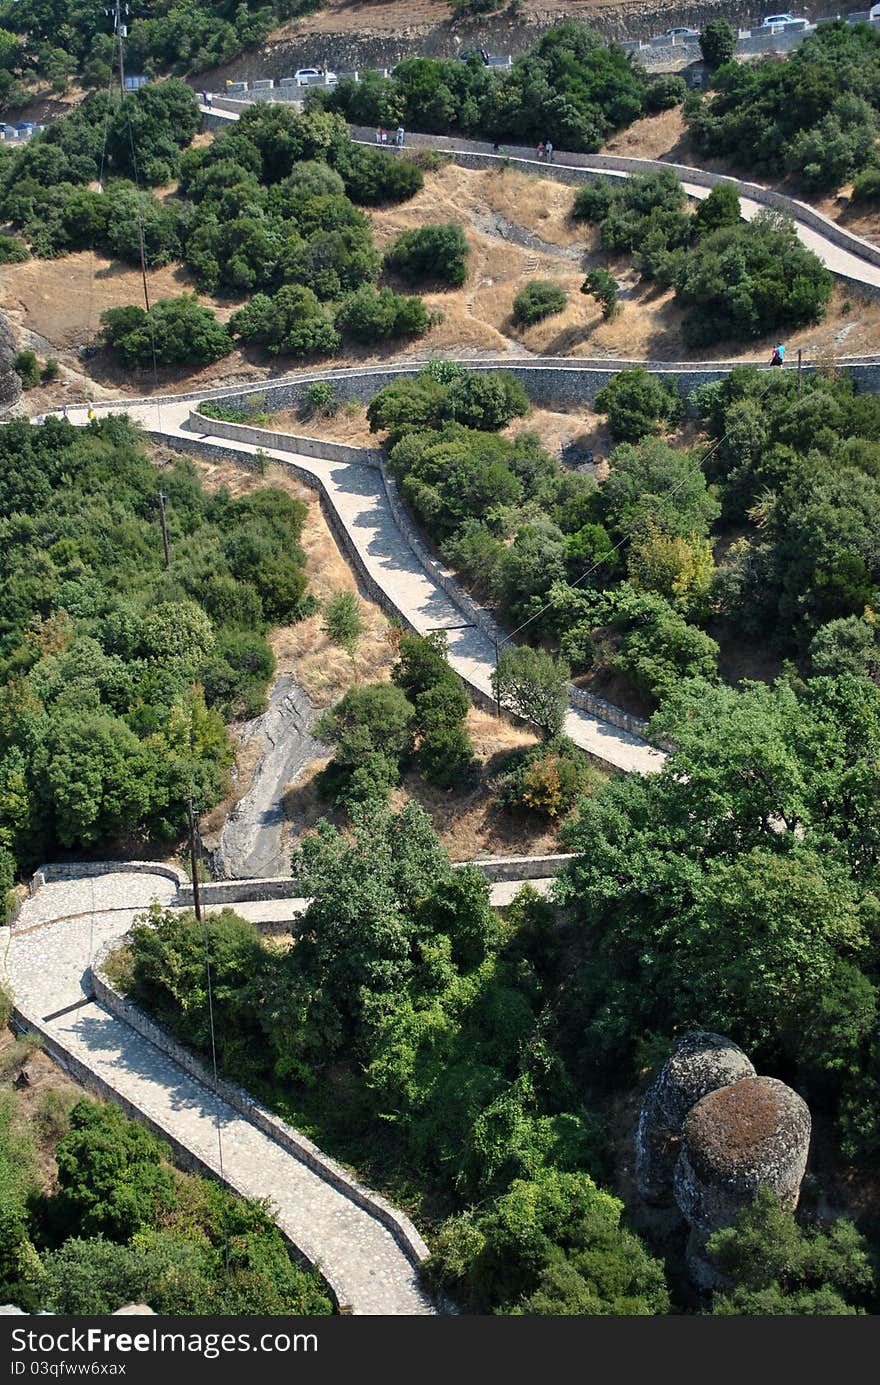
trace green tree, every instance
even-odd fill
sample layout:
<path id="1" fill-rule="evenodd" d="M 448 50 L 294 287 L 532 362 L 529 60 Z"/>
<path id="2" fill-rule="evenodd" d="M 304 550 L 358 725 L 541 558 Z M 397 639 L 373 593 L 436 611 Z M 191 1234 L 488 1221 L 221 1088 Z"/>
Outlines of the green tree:
<path id="1" fill-rule="evenodd" d="M 431 1283 L 450 1294 L 470 1311 L 562 1315 L 655 1314 L 667 1311 L 668 1297 L 661 1263 L 650 1258 L 639 1240 L 619 1224 L 624 1205 L 607 1193 L 600 1191 L 586 1174 L 547 1170 L 532 1181 L 519 1180 L 481 1212 L 468 1211 L 441 1226 L 427 1272 Z"/>
<path id="2" fill-rule="evenodd" d="M 568 685 L 569 671 L 564 662 L 554 659 L 543 650 L 508 645 L 501 650 L 493 676 L 493 689 L 502 706 L 538 727 L 543 739 L 549 741 L 561 732 L 568 706 Z"/>
<path id="3" fill-rule="evenodd" d="M 71 1110 L 69 1132 L 59 1141 L 56 1151 L 59 1191 L 52 1210 L 60 1226 L 125 1242 L 137 1231 L 151 1224 L 160 1209 L 172 1209 L 176 1201 L 175 1179 L 165 1157 L 165 1147 L 145 1126 L 129 1121 L 117 1107 L 82 1099 Z"/>
<path id="4" fill-rule="evenodd" d="M 735 189 L 731 184 L 721 183 L 712 188 L 708 196 L 699 203 L 693 218 L 693 230 L 696 235 L 705 235 L 726 226 L 737 226 L 741 218 L 741 210 L 739 197 Z"/>
<path id="5" fill-rule="evenodd" d="M 862 1312 L 876 1285 L 875 1270 L 865 1241 L 852 1222 L 840 1217 L 827 1230 L 803 1229 L 790 1209 L 783 1207 L 771 1188 L 761 1187 L 753 1203 L 740 1212 L 733 1226 L 715 1233 L 708 1242 L 709 1252 L 731 1285 L 714 1295 L 712 1312 L 717 1315 L 844 1315 Z"/>
<path id="6" fill-rule="evenodd" d="M 737 46 L 738 36 L 734 27 L 726 17 L 709 20 L 701 31 L 699 42 L 703 59 L 710 70 L 714 70 L 729 62 L 733 57 Z"/>
<path id="7" fill-rule="evenodd" d="M 455 288 L 463 286 L 467 278 L 467 259 L 470 249 L 460 223 L 450 222 L 423 226 L 402 233 L 385 255 L 385 267 L 411 283 L 439 282 Z"/>
<path id="8" fill-rule="evenodd" d="M 214 312 L 199 303 L 195 293 L 156 302 L 148 312 L 135 306 L 108 309 L 100 316 L 104 327 L 104 339 L 125 367 L 150 365 L 153 361 L 160 365 L 204 365 L 229 354 L 233 349 L 233 343 L 226 326 L 218 321 Z"/>
<path id="9" fill-rule="evenodd" d="M 602 308 L 603 320 L 609 320 L 614 316 L 617 309 L 619 292 L 617 281 L 608 271 L 600 268 L 590 272 L 581 285 L 581 293 L 591 295 L 597 299 Z"/>
<path id="10" fill-rule="evenodd" d="M 331 640 L 346 651 L 354 664 L 356 660 L 357 645 L 364 628 L 358 599 L 355 593 L 347 590 L 341 590 L 329 599 L 325 607 L 323 628 Z"/>
<path id="11" fill-rule="evenodd" d="M 567 295 L 560 285 L 548 280 L 531 280 L 516 295 L 513 302 L 513 320 L 518 325 L 527 327 L 563 311 L 567 302 Z"/>
<path id="12" fill-rule="evenodd" d="M 683 411 L 683 405 L 675 385 L 667 385 L 640 366 L 618 372 L 596 395 L 595 407 L 598 412 L 607 414 L 610 429 L 616 440 L 637 441 L 650 434 L 657 434 L 680 418 Z"/>

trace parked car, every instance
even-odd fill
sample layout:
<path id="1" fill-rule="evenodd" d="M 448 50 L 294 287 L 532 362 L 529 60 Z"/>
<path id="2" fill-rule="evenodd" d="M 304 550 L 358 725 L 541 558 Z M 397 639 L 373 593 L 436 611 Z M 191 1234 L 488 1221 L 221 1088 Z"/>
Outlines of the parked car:
<path id="1" fill-rule="evenodd" d="M 762 27 L 804 28 L 809 26 L 810 21 L 802 17 L 797 17 L 788 11 L 784 13 L 776 14 L 765 17 L 762 21 Z"/>
<path id="2" fill-rule="evenodd" d="M 332 72 L 323 70 L 313 67 L 299 68 L 294 74 L 294 79 L 302 84 L 308 84 L 308 79 L 322 79 L 329 83 L 336 82 L 337 78 L 336 74 Z"/>
<path id="3" fill-rule="evenodd" d="M 869 19 L 872 21 L 880 20 L 880 4 L 873 4 L 869 11 Z"/>
<path id="4" fill-rule="evenodd" d="M 673 27 L 664 32 L 664 37 L 675 38 L 689 38 L 698 39 L 700 35 L 700 31 L 692 28 L 684 27 Z"/>

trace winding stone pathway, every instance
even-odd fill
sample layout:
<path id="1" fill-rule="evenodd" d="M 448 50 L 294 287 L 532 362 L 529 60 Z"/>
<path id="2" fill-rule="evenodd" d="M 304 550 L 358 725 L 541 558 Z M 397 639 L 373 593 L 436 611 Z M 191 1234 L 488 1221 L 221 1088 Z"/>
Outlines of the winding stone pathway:
<path id="1" fill-rule="evenodd" d="M 416 1268 L 383 1224 L 223 1102 L 164 1053 L 90 999 L 88 971 L 91 960 L 105 943 L 122 935 L 153 899 L 167 906 L 177 891 L 173 881 L 159 874 L 115 872 L 90 876 L 85 865 L 82 877 L 45 884 L 25 904 L 3 948 L 6 975 L 20 1012 L 124 1099 L 219 1174 L 218 1120 L 222 1131 L 223 1177 L 236 1191 L 253 1198 L 270 1198 L 279 1226 L 308 1258 L 324 1269 L 339 1298 L 357 1314 L 429 1314 L 437 1311 L 419 1286 Z"/>

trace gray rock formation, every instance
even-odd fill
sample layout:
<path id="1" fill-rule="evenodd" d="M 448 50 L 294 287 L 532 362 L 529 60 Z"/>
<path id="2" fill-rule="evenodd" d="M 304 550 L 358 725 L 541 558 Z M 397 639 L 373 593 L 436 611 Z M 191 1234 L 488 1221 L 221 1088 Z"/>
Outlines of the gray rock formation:
<path id="1" fill-rule="evenodd" d="M 14 339 L 5 317 L 0 314 L 0 419 L 8 418 L 13 407 L 19 400 L 21 393 L 21 382 L 12 365 L 16 350 Z"/>
<path id="2" fill-rule="evenodd" d="M 639 1194 L 643 1201 L 654 1206 L 671 1205 L 674 1174 L 684 1122 L 692 1107 L 709 1093 L 747 1077 L 754 1077 L 755 1069 L 746 1054 L 734 1043 L 722 1036 L 704 1031 L 696 1031 L 683 1036 L 647 1094 L 641 1113 L 636 1140 L 636 1174 Z"/>
<path id="3" fill-rule="evenodd" d="M 796 1206 L 807 1160 L 811 1128 L 810 1111 L 800 1096 L 783 1083 L 770 1077 L 752 1076 L 711 1091 L 694 1105 L 684 1121 L 681 1150 L 675 1168 L 674 1185 L 676 1202 L 691 1228 L 687 1254 L 689 1268 L 696 1283 L 705 1288 L 718 1287 L 723 1281 L 706 1253 L 706 1241 L 715 1231 L 732 1224 L 741 1208 L 752 1201 L 761 1185 L 769 1186 L 787 1205 Z"/>

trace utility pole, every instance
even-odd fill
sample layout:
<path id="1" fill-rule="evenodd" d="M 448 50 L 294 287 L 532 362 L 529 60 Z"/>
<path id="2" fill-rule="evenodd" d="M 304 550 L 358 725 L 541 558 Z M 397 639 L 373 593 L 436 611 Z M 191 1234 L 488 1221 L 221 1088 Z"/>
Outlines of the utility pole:
<path id="1" fill-rule="evenodd" d="M 114 30 L 118 45 L 119 81 L 122 98 L 125 98 L 124 71 L 124 58 L 123 41 L 127 36 L 127 25 L 123 19 L 123 14 L 127 17 L 130 12 L 129 5 L 121 0 L 115 0 L 113 7 L 105 10 L 105 14 L 113 18 Z"/>
<path id="2" fill-rule="evenodd" d="M 195 818 L 193 808 L 192 796 L 190 795 L 188 803 L 189 837 L 194 906 L 196 919 L 201 923 L 202 919 L 199 879 L 198 874 L 198 856 L 196 840 Z"/>
<path id="3" fill-rule="evenodd" d="M 802 383 L 802 349 L 798 348 L 798 363 L 797 386 L 798 395 L 801 393 Z"/>
<path id="4" fill-rule="evenodd" d="M 160 491 L 158 496 L 160 509 L 160 517 L 163 541 L 166 570 L 170 569 L 171 564 L 170 547 L 167 525 L 165 502 L 167 497 L 164 493 Z"/>
<path id="5" fill-rule="evenodd" d="M 499 650 L 499 642 L 496 628 L 494 640 L 495 664 L 495 674 L 494 683 L 496 706 L 496 715 L 500 719 L 502 714 L 500 690 L 500 684 L 498 678 Z"/>

